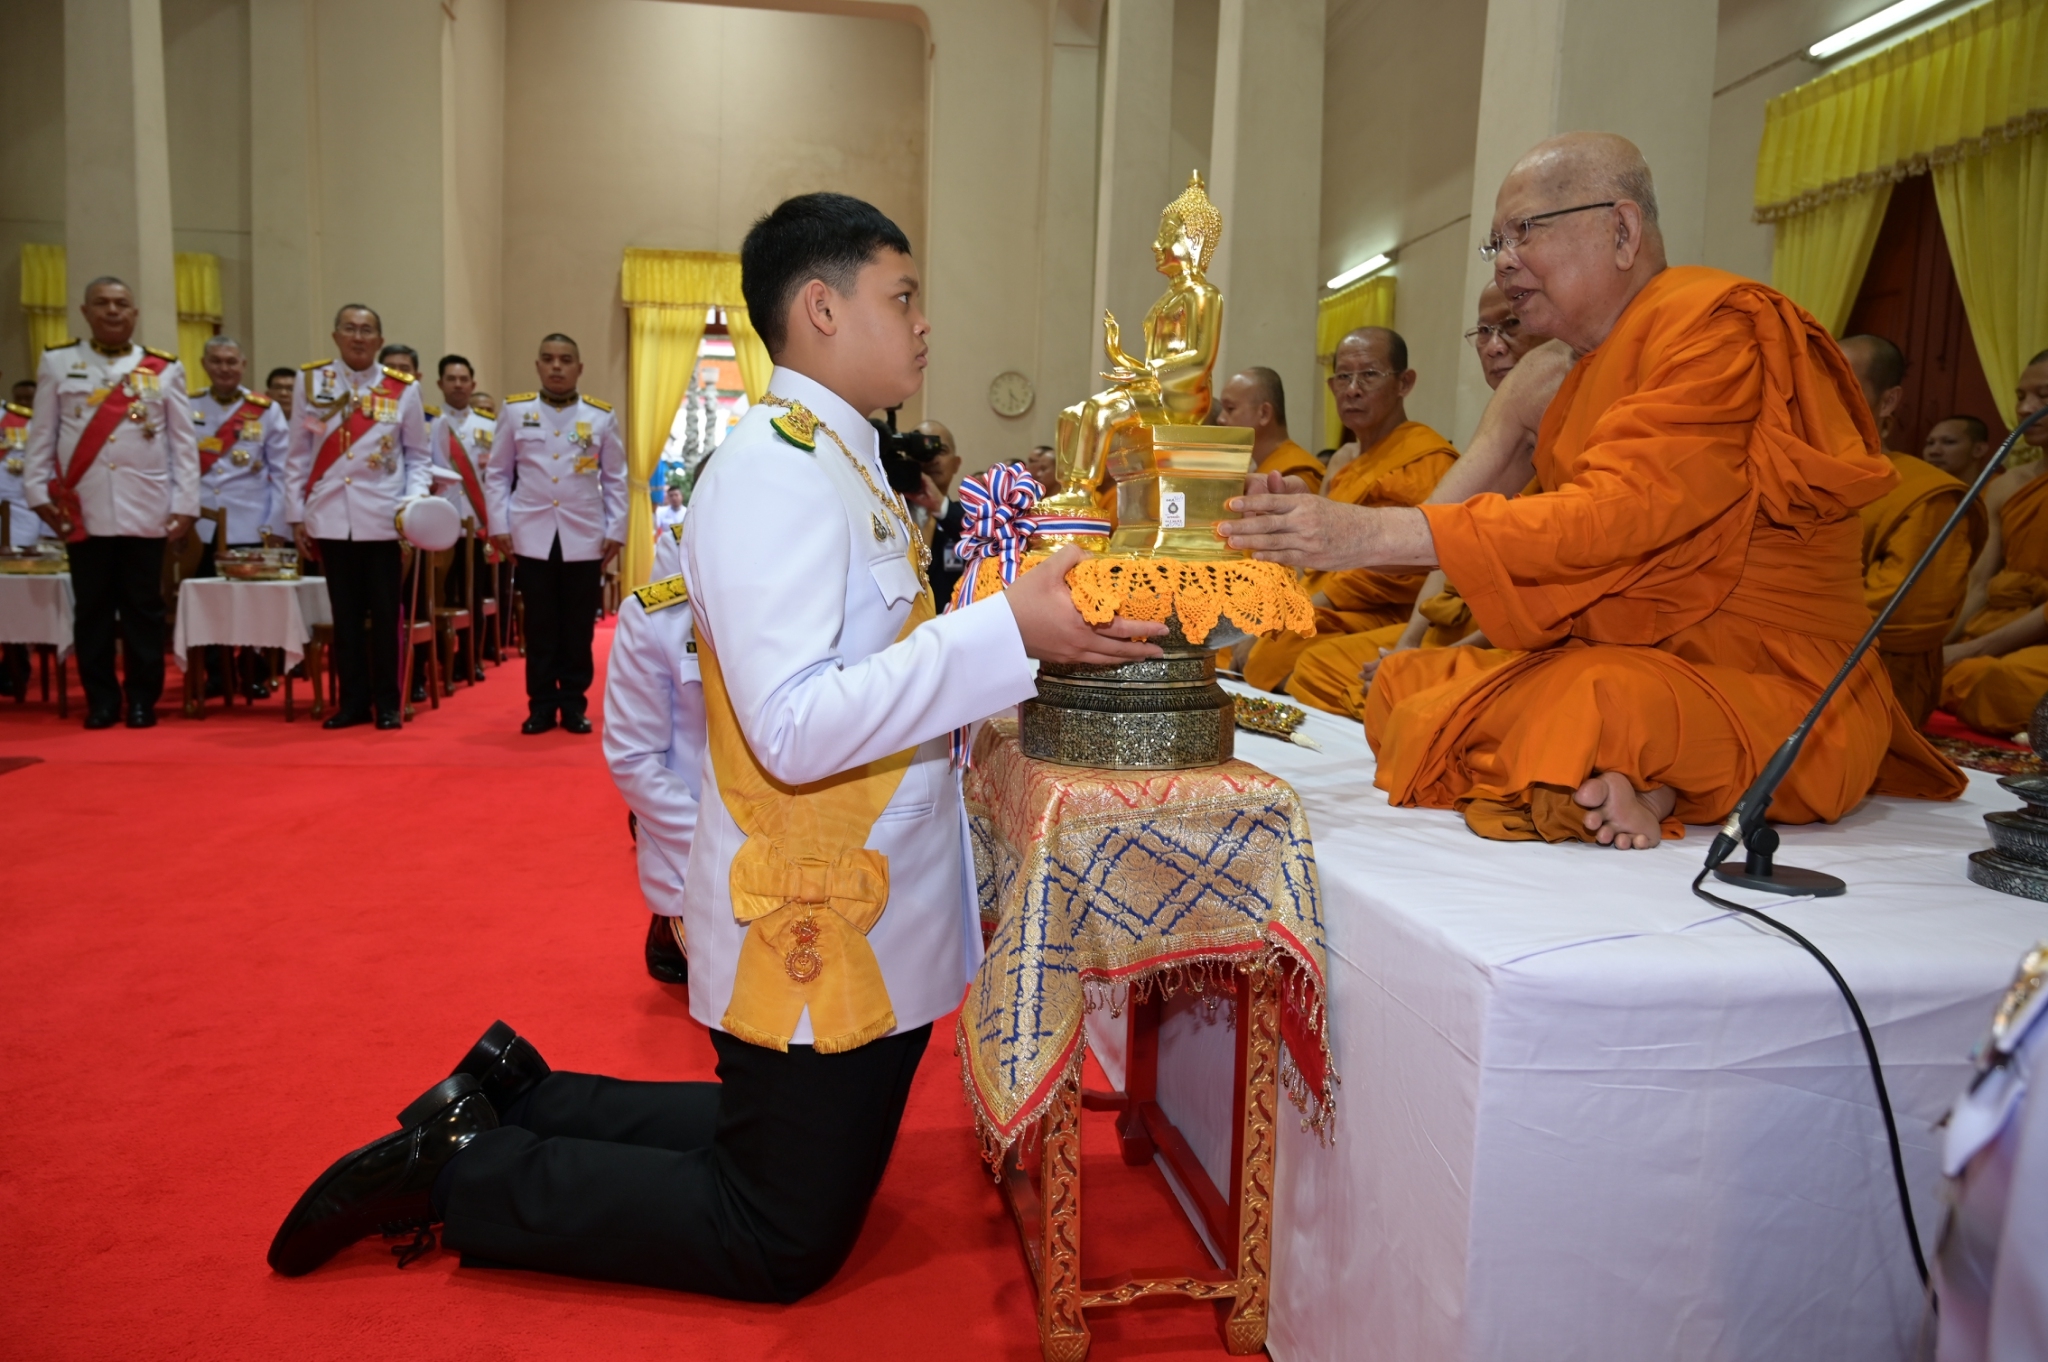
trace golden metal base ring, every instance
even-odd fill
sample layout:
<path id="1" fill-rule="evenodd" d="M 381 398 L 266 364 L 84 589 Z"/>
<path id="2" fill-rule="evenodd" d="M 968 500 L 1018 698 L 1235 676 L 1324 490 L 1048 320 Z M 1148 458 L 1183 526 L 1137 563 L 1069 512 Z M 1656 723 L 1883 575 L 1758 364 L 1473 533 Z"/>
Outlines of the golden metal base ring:
<path id="1" fill-rule="evenodd" d="M 1216 682 L 1213 644 L 1189 645 L 1176 629 L 1161 641 L 1165 656 L 1106 668 L 1042 663 L 1035 698 L 1019 705 L 1019 741 L 1026 756 L 1056 764 L 1117 770 L 1169 770 L 1219 764 L 1234 756 L 1235 702 Z"/>

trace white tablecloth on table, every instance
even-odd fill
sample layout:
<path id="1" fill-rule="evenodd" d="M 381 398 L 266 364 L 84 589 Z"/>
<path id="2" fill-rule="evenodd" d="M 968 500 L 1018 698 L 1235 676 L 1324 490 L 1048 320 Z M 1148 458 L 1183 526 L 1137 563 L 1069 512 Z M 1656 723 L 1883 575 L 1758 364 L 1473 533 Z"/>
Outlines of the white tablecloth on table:
<path id="1" fill-rule="evenodd" d="M 1341 1085 L 1331 1146 L 1283 1120 L 1277 1177 L 1270 1354 L 1280 1362 L 1642 1359 L 1906 1359 L 1922 1313 L 1867 1065 L 1846 1006 L 1817 963 L 1795 946 L 1689 893 L 1709 839 L 1704 829 L 1650 851 L 1484 842 L 1453 813 L 1389 808 L 1358 725 L 1312 714 L 1320 753 L 1240 731 L 1238 755 L 1293 782 L 1312 822 L 1329 944 L 1329 1027 Z M 1931 1255 L 1941 1216 L 1935 1123 L 1968 1079 L 1967 1058 L 2026 947 L 2048 934 L 2048 906 L 1981 890 L 1965 879 L 1966 852 L 1989 845 L 1980 815 L 2019 802 L 1975 772 L 1966 798 L 1952 805 L 1873 799 L 1835 827 L 1786 828 L 1780 862 L 1830 871 L 1849 881 L 1846 897 L 1783 903 L 1779 916 L 1825 949 L 1856 990 L 1877 1037 L 1900 1126 L 1922 1242 Z M 1230 1033 L 1183 1008 L 1161 1025 L 1160 1102 L 1213 1172 L 1228 1169 Z M 1090 1014 L 1090 1045 L 1120 1083 L 1121 1049 L 1103 1012 Z M 1773 899 L 1720 890 L 1768 911 Z"/>
<path id="2" fill-rule="evenodd" d="M 211 645 L 228 645 L 283 649 L 288 668 L 299 664 L 314 626 L 331 624 L 331 609 L 323 577 L 309 577 L 291 581 L 238 581 L 220 578 L 188 578 L 182 582 L 172 650 L 183 660 L 191 649 Z"/>
<path id="3" fill-rule="evenodd" d="M 71 652 L 74 640 L 74 593 L 69 572 L 53 574 L 0 574 L 0 643 L 54 645 L 62 655 Z"/>

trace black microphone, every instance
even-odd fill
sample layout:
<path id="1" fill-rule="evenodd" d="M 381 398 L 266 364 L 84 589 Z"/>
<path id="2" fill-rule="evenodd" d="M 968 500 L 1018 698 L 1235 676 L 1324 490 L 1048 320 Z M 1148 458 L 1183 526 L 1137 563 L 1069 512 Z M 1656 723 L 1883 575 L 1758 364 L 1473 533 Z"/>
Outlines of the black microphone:
<path id="1" fill-rule="evenodd" d="M 1794 762 L 1817 721 L 1932 560 L 1969 511 L 2022 434 L 2048 413 L 2046 406 L 2019 422 L 1990 458 L 1955 509 L 1798 726 L 1792 732 L 1736 804 L 1708 849 L 1704 868 L 1726 883 L 1775 893 L 1824 897 L 1844 894 L 1847 885 L 1841 879 L 1820 872 L 1772 864 L 1780 837 L 1764 819 L 1773 795 Z M 1732 870 L 1723 865 L 1740 841 L 1748 850 L 1743 870 Z"/>

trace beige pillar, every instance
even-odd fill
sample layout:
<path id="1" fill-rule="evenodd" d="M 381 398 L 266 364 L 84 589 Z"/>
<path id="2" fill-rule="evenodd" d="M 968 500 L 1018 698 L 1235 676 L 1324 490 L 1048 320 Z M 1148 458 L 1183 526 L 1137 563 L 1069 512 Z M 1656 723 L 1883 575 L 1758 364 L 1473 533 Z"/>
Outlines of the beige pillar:
<path id="1" fill-rule="evenodd" d="M 1100 330 L 1092 271 L 1079 267 L 1093 258 L 1096 229 L 1096 155 L 1102 0 L 1061 0 L 1049 8 L 1051 43 L 1047 69 L 1040 246 L 1038 355 L 1034 407 L 1021 421 L 1032 443 L 1052 443 L 1059 411 L 1097 387 Z M 999 455 L 1004 459 L 1022 456 L 1019 450 Z"/>
<path id="2" fill-rule="evenodd" d="M 251 347 L 259 371 L 321 358 L 331 349 L 329 317 L 320 289 L 321 269 L 315 190 L 319 173 L 317 126 L 318 73 L 314 55 L 317 0 L 250 0 L 251 206 Z"/>
<path id="3" fill-rule="evenodd" d="M 67 282 L 75 304 L 92 277 L 115 274 L 130 284 L 142 312 L 138 338 L 161 349 L 177 350 L 177 327 L 161 16 L 158 0 L 64 0 L 66 225 Z M 73 320 L 73 327 L 82 335 L 82 320 Z"/>
<path id="4" fill-rule="evenodd" d="M 1488 6 L 1474 177 L 1466 306 L 1468 310 L 1493 272 L 1475 253 L 1490 232 L 1497 187 L 1515 161 L 1535 142 L 1561 131 L 1586 130 L 1620 133 L 1641 146 L 1655 180 L 1666 247 L 1672 264 L 1696 264 L 1702 259 L 1718 15 L 1717 0 L 1523 0 Z M 1460 368 L 1458 438 L 1468 438 L 1490 394 L 1475 365 Z"/>
<path id="5" fill-rule="evenodd" d="M 502 398 L 514 377 L 502 365 L 503 313 L 501 303 L 504 141 L 505 0 L 455 0 L 444 7 L 442 62 L 442 222 L 445 263 L 444 349 L 472 359 L 481 385 Z M 438 356 L 425 355 L 422 362 L 431 370 Z"/>
<path id="6" fill-rule="evenodd" d="M 1141 343 L 1141 321 L 1164 287 L 1151 252 L 1161 210 L 1177 195 L 1190 167 L 1175 172 L 1169 161 L 1172 129 L 1174 0 L 1108 0 L 1102 51 L 1102 110 L 1097 168 L 1094 292 L 1089 372 L 1098 372 L 1103 362 L 1101 314 L 1105 308 L 1114 312 L 1124 332 L 1126 347 Z M 1062 406 L 1101 386 L 1096 381 L 1082 391 L 1060 398 Z"/>
<path id="7" fill-rule="evenodd" d="M 1210 195 L 1224 216 L 1223 237 L 1209 275 L 1225 295 L 1225 331 L 1217 375 L 1248 366 L 1267 366 L 1279 372 L 1289 401 L 1290 428 L 1299 440 L 1313 439 L 1316 406 L 1315 319 L 1321 204 L 1325 6 L 1322 0 L 1222 0 L 1219 16 Z"/>

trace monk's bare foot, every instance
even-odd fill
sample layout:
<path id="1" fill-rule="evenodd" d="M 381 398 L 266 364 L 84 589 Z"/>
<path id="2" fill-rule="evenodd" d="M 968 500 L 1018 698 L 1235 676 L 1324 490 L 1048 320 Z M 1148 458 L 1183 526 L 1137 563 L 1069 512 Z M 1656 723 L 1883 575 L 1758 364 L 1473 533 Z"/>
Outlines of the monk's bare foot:
<path id="1" fill-rule="evenodd" d="M 1594 774 L 1574 794 L 1575 802 L 1589 810 L 1584 823 L 1601 844 L 1624 849 L 1647 849 L 1661 841 L 1661 820 L 1675 808 L 1675 792 L 1667 787 L 1657 787 L 1638 793 L 1626 777 L 1616 771 Z"/>

